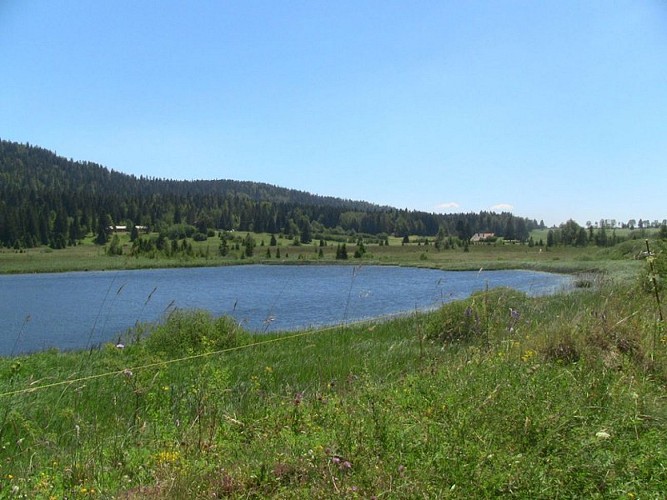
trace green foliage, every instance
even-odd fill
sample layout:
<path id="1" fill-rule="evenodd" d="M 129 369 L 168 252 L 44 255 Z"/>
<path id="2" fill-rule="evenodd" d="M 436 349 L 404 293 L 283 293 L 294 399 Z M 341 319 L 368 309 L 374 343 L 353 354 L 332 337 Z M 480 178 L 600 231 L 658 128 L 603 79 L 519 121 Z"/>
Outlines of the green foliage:
<path id="1" fill-rule="evenodd" d="M 443 304 L 436 312 L 429 316 L 428 321 L 424 327 L 426 338 L 446 343 L 455 343 L 486 340 L 490 334 L 500 333 L 490 331 L 492 325 L 504 325 L 506 331 L 513 330 L 521 315 L 521 310 L 527 299 L 525 294 L 510 289 L 500 288 L 473 294 L 469 299 L 450 302 Z"/>
<path id="2" fill-rule="evenodd" d="M 363 257 L 366 252 L 367 251 L 362 239 L 359 239 L 357 243 L 357 247 L 355 250 L 354 254 L 354 258 L 359 258 Z"/>
<path id="3" fill-rule="evenodd" d="M 213 318 L 209 312 L 197 310 L 193 311 L 176 310 L 170 314 L 166 321 L 150 329 L 150 333 L 143 342 L 148 351 L 161 354 L 167 358 L 175 358 L 194 353 L 209 352 L 236 346 L 242 341 L 247 338 L 235 321 L 228 317 Z"/>
<path id="4" fill-rule="evenodd" d="M 347 260 L 348 258 L 347 248 L 345 243 L 341 244 L 343 245 L 337 245 L 336 253 L 336 257 L 334 257 L 338 260 Z"/>
<path id="5" fill-rule="evenodd" d="M 667 279 L 667 243 L 662 240 L 656 240 L 650 244 L 650 253 L 646 249 L 646 245 L 642 243 L 643 249 L 636 254 L 639 258 L 646 261 L 646 265 L 643 267 L 639 277 L 642 288 L 649 293 L 655 293 L 656 285 L 658 293 L 664 290 Z"/>
<path id="6" fill-rule="evenodd" d="M 187 238 L 191 238 L 196 232 L 196 228 L 192 225 L 188 224 L 178 223 L 170 226 L 166 231 L 166 237 L 172 240 L 181 240 Z"/>
<path id="7" fill-rule="evenodd" d="M 99 217 L 97 229 L 97 234 L 95 239 L 95 243 L 99 245 L 103 245 L 107 243 L 109 235 L 111 224 L 112 226 L 111 219 L 108 215 L 104 215 Z"/>
<path id="8" fill-rule="evenodd" d="M 254 249 L 256 245 L 256 242 L 253 236 L 249 233 L 248 233 L 244 239 L 243 241 L 244 249 L 244 255 L 247 257 L 252 257 L 254 253 Z"/>
<path id="9" fill-rule="evenodd" d="M 118 235 L 114 234 L 108 247 L 106 251 L 107 255 L 113 256 L 117 256 L 122 255 L 123 249 Z"/>

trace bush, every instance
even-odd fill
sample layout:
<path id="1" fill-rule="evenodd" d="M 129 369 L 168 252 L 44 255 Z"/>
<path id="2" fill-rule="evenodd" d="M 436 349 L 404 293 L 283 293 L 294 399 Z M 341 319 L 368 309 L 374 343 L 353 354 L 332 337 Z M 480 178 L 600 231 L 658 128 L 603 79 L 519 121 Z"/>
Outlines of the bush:
<path id="1" fill-rule="evenodd" d="M 481 327 L 480 318 L 471 301 L 455 301 L 442 306 L 426 325 L 426 337 L 432 339 L 437 339 L 443 342 L 450 342 L 471 340 L 481 332 Z"/>
<path id="2" fill-rule="evenodd" d="M 190 311 L 176 310 L 167 318 L 166 322 L 157 325 L 149 330 L 148 336 L 145 341 L 146 349 L 166 355 L 169 359 L 189 354 L 211 352 L 240 345 L 242 339 L 247 338 L 233 318 L 226 316 L 215 318 L 208 312 L 199 310 Z"/>
<path id="3" fill-rule="evenodd" d="M 174 224 L 168 228 L 167 233 L 167 237 L 171 240 L 178 240 L 190 237 L 192 237 L 196 231 L 196 229 L 194 226 L 187 224 Z"/>
<path id="4" fill-rule="evenodd" d="M 544 356 L 546 361 L 565 364 L 576 363 L 580 358 L 579 350 L 574 340 L 569 336 L 564 336 L 562 339 L 553 341 L 547 345 L 544 351 Z"/>
<path id="5" fill-rule="evenodd" d="M 491 334 L 490 330 L 501 331 L 514 331 L 521 316 L 521 310 L 528 297 L 523 293 L 505 288 L 500 288 L 476 293 L 466 300 L 445 303 L 430 319 L 426 326 L 426 338 L 435 339 L 448 343 L 453 342 L 471 341 L 483 334 Z"/>

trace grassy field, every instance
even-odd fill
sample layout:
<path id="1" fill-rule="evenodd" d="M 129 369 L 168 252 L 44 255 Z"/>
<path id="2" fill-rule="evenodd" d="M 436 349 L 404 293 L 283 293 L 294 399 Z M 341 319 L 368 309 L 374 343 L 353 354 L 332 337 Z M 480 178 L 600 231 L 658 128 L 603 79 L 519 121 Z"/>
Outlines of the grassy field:
<path id="1" fill-rule="evenodd" d="M 394 264 L 438 268 L 451 270 L 502 269 L 518 268 L 562 272 L 608 271 L 634 273 L 639 262 L 632 258 L 644 249 L 644 240 L 630 240 L 611 248 L 591 248 L 558 247 L 552 248 L 515 244 L 471 245 L 466 252 L 462 247 L 439 251 L 432 245 L 413 243 L 402 245 L 400 238 L 389 238 L 389 245 L 365 244 L 366 253 L 359 259 L 353 257 L 356 247 L 355 243 L 347 243 L 349 257 L 347 261 L 336 260 L 337 242 L 329 241 L 321 248 L 318 241 L 305 245 L 294 245 L 291 240 L 277 239 L 277 247 L 269 247 L 270 234 L 255 234 L 256 246 L 252 257 L 246 257 L 242 249 L 233 249 L 223 258 L 219 253 L 220 238 L 214 236 L 203 242 L 189 241 L 192 246 L 192 254 L 169 257 L 158 255 L 153 258 L 143 255 L 131 256 L 131 243 L 126 233 L 119 238 L 123 249 L 122 255 L 107 255 L 103 246 L 95 245 L 90 237 L 79 245 L 60 250 L 53 250 L 47 247 L 21 250 L 0 249 L 0 273 L 58 272 L 67 271 L 130 269 L 165 267 L 210 266 L 256 263 L 279 263 Z"/>
<path id="2" fill-rule="evenodd" d="M 0 358 L 0 497 L 38 498 L 478 498 L 503 496 L 522 498 L 662 498 L 667 484 L 667 333 L 658 318 L 658 304 L 646 281 L 646 262 L 632 258 L 638 248 L 629 243 L 616 248 L 546 251 L 521 246 L 477 247 L 438 252 L 431 247 L 391 245 L 370 247 L 361 261 L 462 269 L 513 267 L 599 272 L 594 286 L 549 297 L 532 298 L 508 289 L 484 292 L 434 311 L 389 321 L 265 336 L 250 336 L 227 318 L 213 318 L 203 312 L 178 312 L 159 325 L 139 325 L 121 345 L 83 352 L 46 352 L 14 358 Z M 315 247 L 284 247 L 285 261 L 317 260 Z M 41 270 L 69 268 L 69 257 L 44 251 Z M 90 251 L 90 265 L 129 260 L 99 254 L 98 247 L 81 245 L 76 251 Z M 3 266 L 19 268 L 16 254 L 1 254 Z M 334 262 L 329 245 L 322 260 Z"/>

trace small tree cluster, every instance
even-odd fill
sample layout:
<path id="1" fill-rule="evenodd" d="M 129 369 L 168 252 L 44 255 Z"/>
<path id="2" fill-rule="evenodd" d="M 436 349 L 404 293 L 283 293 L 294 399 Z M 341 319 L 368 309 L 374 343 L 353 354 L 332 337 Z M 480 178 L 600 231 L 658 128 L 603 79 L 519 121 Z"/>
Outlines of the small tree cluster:
<path id="1" fill-rule="evenodd" d="M 340 243 L 337 247 L 336 252 L 336 259 L 339 260 L 346 260 L 348 259 L 348 255 L 346 245 L 344 242 L 342 245 Z"/>

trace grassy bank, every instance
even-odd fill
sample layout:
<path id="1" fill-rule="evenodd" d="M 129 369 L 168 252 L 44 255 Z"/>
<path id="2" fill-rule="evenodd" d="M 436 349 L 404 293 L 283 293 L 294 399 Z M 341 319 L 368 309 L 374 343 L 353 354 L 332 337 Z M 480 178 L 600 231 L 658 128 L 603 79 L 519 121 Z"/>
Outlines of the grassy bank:
<path id="1" fill-rule="evenodd" d="M 389 238 L 389 244 L 365 243 L 363 257 L 352 257 L 358 247 L 355 243 L 347 243 L 349 259 L 336 260 L 337 241 L 327 241 L 323 248 L 318 241 L 308 244 L 295 245 L 292 240 L 278 239 L 276 247 L 269 247 L 270 234 L 253 234 L 257 245 L 251 257 L 244 255 L 243 249 L 231 249 L 226 256 L 219 255 L 219 237 L 212 237 L 205 241 L 186 240 L 192 251 L 168 256 L 163 254 L 145 255 L 132 255 L 129 234 L 120 234 L 121 255 L 109 255 L 106 247 L 94 244 L 91 236 L 79 245 L 60 250 L 53 250 L 47 247 L 20 250 L 0 249 L 0 273 L 22 273 L 155 268 L 244 264 L 254 263 L 275 264 L 282 263 L 395 264 L 455 270 L 528 269 L 557 272 L 613 272 L 617 275 L 634 276 L 641 263 L 633 258 L 645 248 L 643 240 L 630 240 L 611 248 L 542 247 L 517 244 L 470 245 L 467 249 L 459 247 L 439 251 L 431 244 L 412 243 L 403 245 L 399 238 Z"/>
<path id="2" fill-rule="evenodd" d="M 47 352 L 0 361 L 0 497 L 55 498 L 300 498 L 341 496 L 355 498 L 471 497 L 514 496 L 521 498 L 593 497 L 660 498 L 667 483 L 667 400 L 667 335 L 658 321 L 656 299 L 630 275 L 634 266 L 617 266 L 624 271 L 601 280 L 599 286 L 550 297 L 530 298 L 509 289 L 484 292 L 436 311 L 389 321 L 262 337 L 249 335 L 228 319 L 215 319 L 202 312 L 179 312 L 160 325 L 140 325 L 123 345 L 77 353 Z M 580 262 L 613 268 L 615 259 L 583 254 L 554 262 L 577 268 Z M 471 250 L 466 258 L 479 269 L 492 261 L 488 250 Z"/>

